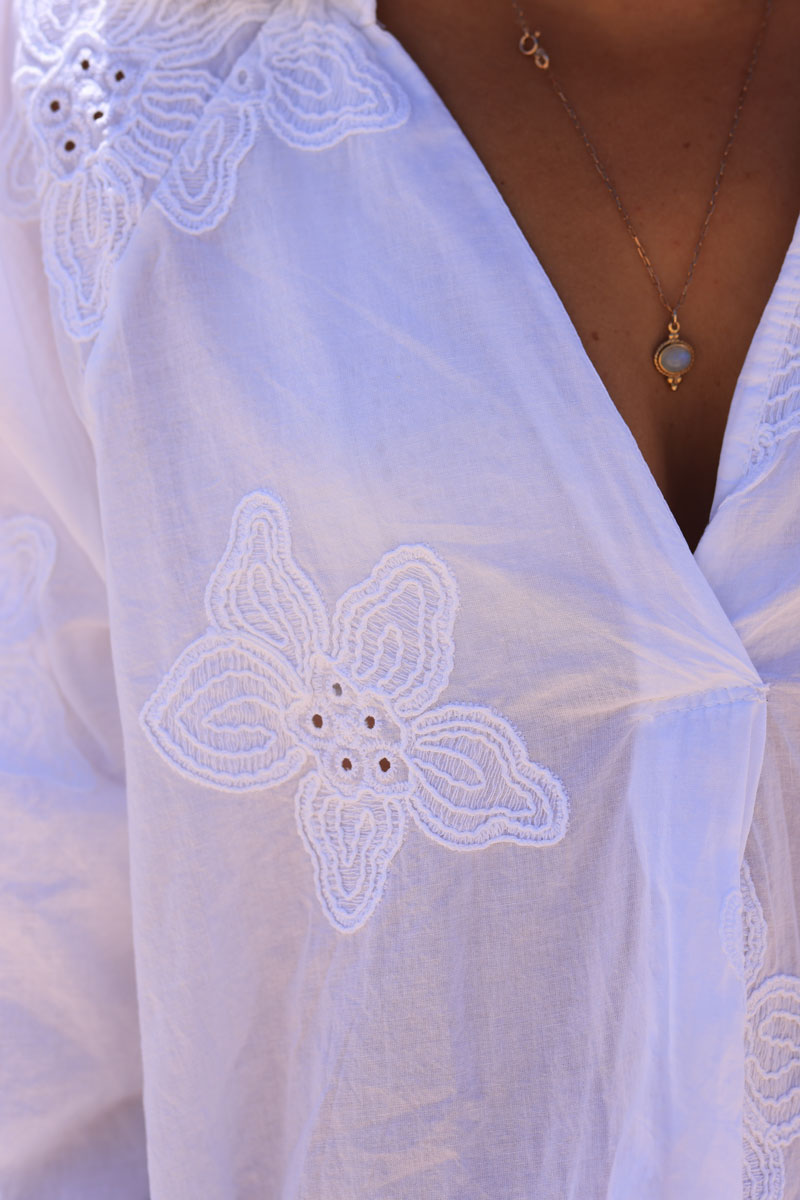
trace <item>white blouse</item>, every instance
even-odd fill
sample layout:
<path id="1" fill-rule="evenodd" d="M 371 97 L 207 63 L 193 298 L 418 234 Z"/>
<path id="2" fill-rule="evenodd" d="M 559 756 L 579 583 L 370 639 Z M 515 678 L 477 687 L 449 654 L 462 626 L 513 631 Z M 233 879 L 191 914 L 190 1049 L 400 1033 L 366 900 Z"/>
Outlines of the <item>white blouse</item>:
<path id="1" fill-rule="evenodd" d="M 4 9 L 0 346 L 3 420 L 0 544 L 0 1195 L 11 1200 L 798 1200 L 800 1187 L 800 236 L 796 236 L 746 359 L 727 424 L 710 524 L 693 555 L 548 280 L 476 154 L 426 79 L 364 0 L 20 0 Z"/>

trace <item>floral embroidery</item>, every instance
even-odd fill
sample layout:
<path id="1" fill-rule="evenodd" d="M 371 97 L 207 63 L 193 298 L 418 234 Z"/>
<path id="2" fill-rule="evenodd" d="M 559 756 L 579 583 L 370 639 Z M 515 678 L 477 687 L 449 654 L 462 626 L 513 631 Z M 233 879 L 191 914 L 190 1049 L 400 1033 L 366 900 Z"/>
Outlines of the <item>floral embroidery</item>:
<path id="1" fill-rule="evenodd" d="M 779 974 L 765 979 L 749 993 L 748 1004 L 746 1074 L 748 1093 L 752 1103 L 752 1123 L 762 1137 L 775 1144 L 787 1145 L 800 1134 L 800 981 L 796 976 Z"/>
<path id="2" fill-rule="evenodd" d="M 78 340 L 96 335 L 106 307 L 112 273 L 150 196 L 178 229 L 195 233 L 215 227 L 229 211 L 234 198 L 238 168 L 262 125 L 293 147 L 317 150 L 332 146 L 346 135 L 396 127 L 408 117 L 406 94 L 369 58 L 362 35 L 341 15 L 325 7 L 323 20 L 311 18 L 312 0 L 137 0 L 125 4 L 94 0 L 65 4 L 51 0 L 29 0 L 21 5 L 20 52 L 14 76 L 15 106 L 3 135 L 8 201 L 16 216 L 41 218 L 46 269 L 58 296 L 65 328 Z M 229 47 L 250 36 L 251 44 L 229 69 L 220 67 Z"/>
<path id="3" fill-rule="evenodd" d="M 389 867 L 402 842 L 409 814 L 423 832 L 449 848 L 468 851 L 501 841 L 550 846 L 565 836 L 569 806 L 562 784 L 550 771 L 530 761 L 522 740 L 505 719 L 484 707 L 451 703 L 435 708 L 453 666 L 453 631 L 457 605 L 456 583 L 445 564 L 424 545 L 403 546 L 386 554 L 366 579 L 343 594 L 330 618 L 318 590 L 293 558 L 286 510 L 274 496 L 259 492 L 244 499 L 235 514 L 229 544 L 207 588 L 206 606 L 211 628 L 183 652 L 141 713 L 142 726 L 155 748 L 180 772 L 219 789 L 264 789 L 296 779 L 296 824 L 313 864 L 316 890 L 326 916 L 338 930 L 353 931 L 367 922 L 383 894 Z"/>
<path id="4" fill-rule="evenodd" d="M 747 1119 L 746 1110 L 743 1140 L 743 1200 L 783 1200 L 785 1184 L 785 1178 L 783 1154 L 780 1148 L 752 1137 Z"/>
<path id="5" fill-rule="evenodd" d="M 754 887 L 749 865 L 745 861 L 741 874 L 743 975 L 747 989 L 745 1035 L 745 1073 L 743 1171 L 743 1200 L 783 1200 L 785 1183 L 783 1149 L 800 1134 L 800 977 L 779 973 L 758 981 L 765 955 L 767 930 L 762 908 Z"/>
<path id="6" fill-rule="evenodd" d="M 740 872 L 740 886 L 730 893 L 723 907 L 720 930 L 724 950 L 738 978 L 751 983 L 756 977 L 763 963 L 766 941 L 766 924 L 761 906 L 753 885 L 749 865 L 745 859 Z"/>

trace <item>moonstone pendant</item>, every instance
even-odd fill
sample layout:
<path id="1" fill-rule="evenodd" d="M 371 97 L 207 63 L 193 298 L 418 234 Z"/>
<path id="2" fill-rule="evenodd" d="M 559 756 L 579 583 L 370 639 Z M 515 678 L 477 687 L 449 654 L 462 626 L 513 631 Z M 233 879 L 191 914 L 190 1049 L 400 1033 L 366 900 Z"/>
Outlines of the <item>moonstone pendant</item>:
<path id="1" fill-rule="evenodd" d="M 695 354 L 693 347 L 687 342 L 679 337 L 680 327 L 676 317 L 668 325 L 668 340 L 659 345 L 654 354 L 654 364 L 658 372 L 662 374 L 673 391 L 677 389 L 683 377 L 690 369 L 694 362 Z"/>

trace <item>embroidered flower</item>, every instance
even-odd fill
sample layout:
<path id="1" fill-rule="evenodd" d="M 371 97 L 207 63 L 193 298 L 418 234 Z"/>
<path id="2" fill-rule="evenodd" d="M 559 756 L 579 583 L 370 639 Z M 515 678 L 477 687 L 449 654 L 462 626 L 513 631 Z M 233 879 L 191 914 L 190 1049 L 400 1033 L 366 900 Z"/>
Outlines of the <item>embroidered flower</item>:
<path id="1" fill-rule="evenodd" d="M 783 1154 L 780 1148 L 752 1136 L 748 1120 L 747 1108 L 745 1108 L 745 1119 L 743 1139 L 743 1200 L 783 1200 L 785 1185 L 785 1175 Z"/>
<path id="2" fill-rule="evenodd" d="M 720 927 L 723 948 L 738 978 L 747 982 L 748 986 L 754 982 L 763 964 L 766 945 L 767 928 L 762 908 L 754 887 L 749 865 L 745 859 L 740 872 L 740 885 L 727 896 L 723 906 Z"/>
<path id="3" fill-rule="evenodd" d="M 219 789 L 264 789 L 296 779 L 296 820 L 313 863 L 317 894 L 328 918 L 338 930 L 352 931 L 366 923 L 382 896 L 390 864 L 401 845 L 409 815 L 426 835 L 453 849 L 468 850 L 507 840 L 523 845 L 551 845 L 564 837 L 569 803 L 559 779 L 530 760 L 521 739 L 504 718 L 481 706 L 451 703 L 436 708 L 453 666 L 453 631 L 457 605 L 456 582 L 443 562 L 424 545 L 403 546 L 386 554 L 364 581 L 346 591 L 330 618 L 318 591 L 293 558 L 286 511 L 276 497 L 258 492 L 244 499 L 235 515 L 229 544 L 205 592 L 211 629 L 185 650 L 141 713 L 143 728 L 158 751 L 180 772 Z"/>
<path id="4" fill-rule="evenodd" d="M 739 909 L 742 919 L 740 946 L 742 973 L 747 989 L 745 1029 L 745 1075 L 743 1121 L 743 1200 L 783 1200 L 785 1184 L 783 1149 L 800 1135 L 800 979 L 793 975 L 777 974 L 758 981 L 764 962 L 767 938 L 767 924 L 753 882 L 749 864 L 745 861 L 742 865 Z M 729 928 L 729 922 L 723 917 L 723 929 Z"/>
<path id="5" fill-rule="evenodd" d="M 233 204 L 239 166 L 263 125 L 292 147 L 319 150 L 333 145 L 347 135 L 396 127 L 408 117 L 408 100 L 389 76 L 370 59 L 363 36 L 343 16 L 306 0 L 143 0 L 136 4 L 91 0 L 67 4 L 49 0 L 29 0 L 20 23 L 20 51 L 14 76 L 15 104 L 2 138 L 9 206 L 18 217 L 40 216 L 46 270 L 57 293 L 66 329 L 78 340 L 95 336 L 106 309 L 112 273 L 150 197 L 177 227 L 191 234 L 214 228 Z M 252 28 L 251 44 L 232 66 L 223 67 L 229 46 L 242 40 Z M 310 16 L 313 7 L 319 8 L 322 20 Z"/>
<path id="6" fill-rule="evenodd" d="M 750 1106 L 751 1125 L 765 1140 L 775 1145 L 788 1146 L 800 1133 L 800 978 L 786 974 L 776 974 L 765 979 L 749 993 L 747 1005 L 746 1048 L 746 1085 Z"/>

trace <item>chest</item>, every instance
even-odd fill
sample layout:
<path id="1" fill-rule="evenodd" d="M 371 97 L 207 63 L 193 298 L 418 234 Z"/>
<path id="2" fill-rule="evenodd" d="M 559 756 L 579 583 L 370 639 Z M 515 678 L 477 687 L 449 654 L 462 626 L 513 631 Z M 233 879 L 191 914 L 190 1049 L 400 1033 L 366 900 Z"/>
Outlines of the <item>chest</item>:
<path id="1" fill-rule="evenodd" d="M 419 64 L 470 142 L 556 290 L 588 356 L 627 425 L 692 549 L 707 523 L 730 404 L 745 357 L 781 267 L 795 224 L 800 193 L 800 86 L 787 49 L 800 43 L 800 22 L 795 18 L 770 25 L 744 106 L 711 223 L 680 315 L 681 331 L 697 351 L 693 367 L 674 393 L 653 366 L 653 351 L 667 336 L 668 314 L 607 189 L 546 74 L 517 52 L 518 30 L 512 20 L 488 20 L 482 12 L 448 31 L 439 24 L 444 13 L 388 2 L 378 16 Z M 639 234 L 669 304 L 677 303 L 691 266 L 758 22 L 752 12 L 749 21 L 738 21 L 713 54 L 703 45 L 668 56 L 670 71 L 623 43 L 604 54 L 577 28 L 563 30 L 548 43 L 551 61 Z"/>

